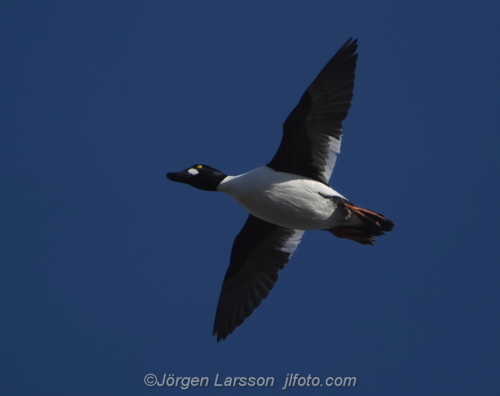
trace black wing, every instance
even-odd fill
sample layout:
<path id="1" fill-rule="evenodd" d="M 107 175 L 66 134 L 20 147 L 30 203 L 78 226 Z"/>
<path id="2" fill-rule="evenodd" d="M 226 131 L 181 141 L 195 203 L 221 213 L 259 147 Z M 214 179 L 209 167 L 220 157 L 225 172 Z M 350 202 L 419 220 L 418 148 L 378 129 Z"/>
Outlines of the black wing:
<path id="1" fill-rule="evenodd" d="M 355 72 L 357 56 L 357 41 L 349 39 L 327 64 L 304 93 L 298 104 L 286 119 L 283 126 L 283 136 L 279 149 L 268 166 L 277 171 L 298 174 L 328 184 L 335 162 L 336 158 L 340 151 L 342 128 L 342 122 L 347 116 L 353 95 Z"/>
<path id="2" fill-rule="evenodd" d="M 217 308 L 214 326 L 213 335 L 217 335 L 217 341 L 224 339 L 233 332 L 235 328 L 243 323 L 268 295 L 278 278 L 278 271 L 284 268 L 299 243 L 304 232 L 279 226 L 257 218 L 250 214 L 243 228 L 236 237 L 231 252 L 230 264 L 224 279 Z"/>

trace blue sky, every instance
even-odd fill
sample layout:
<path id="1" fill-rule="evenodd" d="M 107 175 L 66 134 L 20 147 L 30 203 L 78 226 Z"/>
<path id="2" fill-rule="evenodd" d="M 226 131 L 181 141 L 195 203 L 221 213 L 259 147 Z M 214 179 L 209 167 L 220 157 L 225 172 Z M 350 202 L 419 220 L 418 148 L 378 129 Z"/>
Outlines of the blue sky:
<path id="1" fill-rule="evenodd" d="M 146 387 L 145 374 L 210 377 L 211 386 L 184 391 L 194 395 L 252 394 L 327 395 L 498 394 L 500 270 L 498 261 L 499 175 L 498 93 L 500 89 L 499 4 L 493 1 L 351 1 L 273 1 L 237 2 L 123 1 L 52 2 L 16 1 L 0 5 L 0 45 L 1 299 L 1 394 L 144 395 L 184 393 L 180 388 Z M 308 232 L 267 300 L 235 333 L 219 345 L 211 335 L 215 309 L 233 240 L 248 215 L 224 194 L 202 192 L 167 180 L 164 173 L 183 169 L 194 163 L 206 163 L 229 174 L 240 174 L 269 162 L 279 145 L 282 123 L 321 68 L 349 37 L 359 38 L 359 55 L 353 105 L 344 126 L 343 147 L 331 180 L 333 187 L 358 205 L 384 213 L 397 227 L 370 248 L 320 232 Z M 287 373 L 320 377 L 357 377 L 355 388 L 297 387 L 281 390 Z M 276 377 L 274 388 L 214 388 L 214 376 Z"/>

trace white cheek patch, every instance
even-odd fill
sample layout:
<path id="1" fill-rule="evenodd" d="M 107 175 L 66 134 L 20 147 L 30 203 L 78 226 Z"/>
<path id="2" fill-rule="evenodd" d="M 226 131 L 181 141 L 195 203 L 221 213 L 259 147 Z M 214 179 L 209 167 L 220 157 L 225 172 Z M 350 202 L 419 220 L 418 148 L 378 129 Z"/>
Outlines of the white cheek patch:
<path id="1" fill-rule="evenodd" d="M 188 174 L 189 173 L 194 176 L 195 175 L 199 174 L 199 171 L 195 169 L 191 168 L 188 170 Z"/>

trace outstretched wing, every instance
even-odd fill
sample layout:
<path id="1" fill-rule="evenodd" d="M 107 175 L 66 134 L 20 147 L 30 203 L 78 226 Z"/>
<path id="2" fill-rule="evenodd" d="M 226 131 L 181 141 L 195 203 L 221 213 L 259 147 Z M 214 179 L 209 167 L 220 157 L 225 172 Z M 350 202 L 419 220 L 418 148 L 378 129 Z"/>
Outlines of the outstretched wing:
<path id="1" fill-rule="evenodd" d="M 282 140 L 278 150 L 271 162 L 267 165 L 276 171 L 301 175 L 328 184 L 337 156 L 340 151 L 342 128 L 342 122 L 347 116 L 353 95 L 355 72 L 357 56 L 357 41 L 349 39 L 326 65 L 304 93 L 297 105 L 284 122 Z"/>
<path id="2" fill-rule="evenodd" d="M 213 335 L 217 335 L 217 341 L 224 339 L 233 332 L 235 328 L 243 323 L 268 295 L 278 278 L 278 271 L 283 269 L 297 247 L 304 232 L 283 227 L 262 220 L 250 214 L 243 228 L 236 237 L 231 252 L 230 264 L 224 279 L 217 308 L 214 326 Z"/>

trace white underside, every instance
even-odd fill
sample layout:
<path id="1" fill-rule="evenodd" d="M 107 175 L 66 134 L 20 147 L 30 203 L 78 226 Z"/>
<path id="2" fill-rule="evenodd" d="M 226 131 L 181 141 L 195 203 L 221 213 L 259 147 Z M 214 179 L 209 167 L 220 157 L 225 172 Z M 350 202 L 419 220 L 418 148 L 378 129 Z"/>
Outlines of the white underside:
<path id="1" fill-rule="evenodd" d="M 304 230 L 331 229 L 345 223 L 345 219 L 341 218 L 336 210 L 335 202 L 326 197 L 344 197 L 328 186 L 315 180 L 288 173 L 277 172 L 265 166 L 238 176 L 227 176 L 216 189 L 229 195 L 254 216 L 274 224 L 293 229 Z"/>

